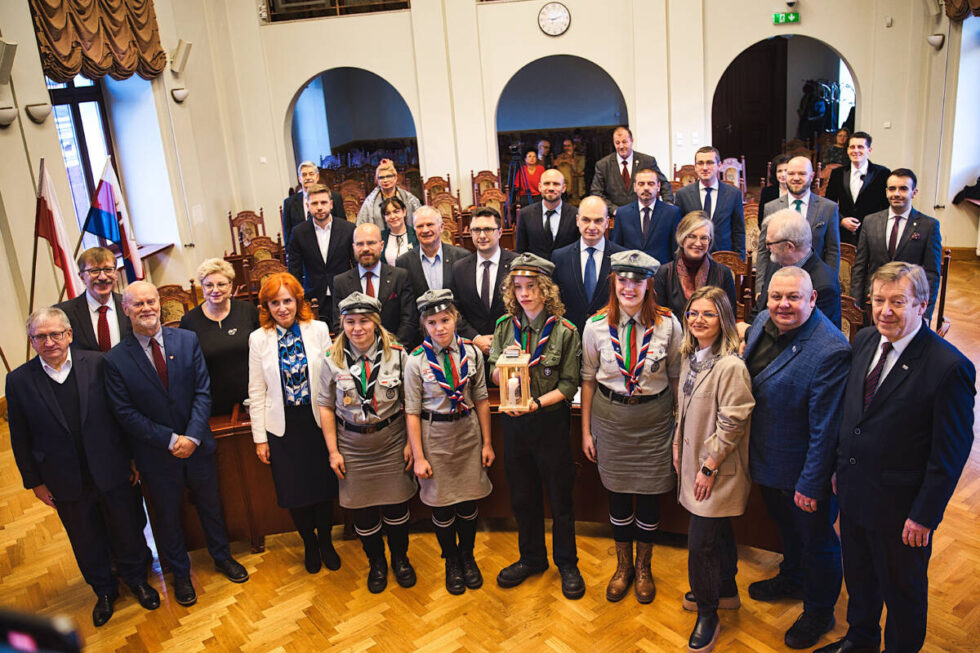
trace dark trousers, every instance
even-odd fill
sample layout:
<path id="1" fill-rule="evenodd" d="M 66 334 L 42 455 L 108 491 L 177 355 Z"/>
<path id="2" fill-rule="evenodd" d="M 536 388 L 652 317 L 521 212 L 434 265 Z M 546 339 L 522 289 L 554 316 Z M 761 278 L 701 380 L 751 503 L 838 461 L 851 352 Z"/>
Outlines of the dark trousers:
<path id="1" fill-rule="evenodd" d="M 887 531 L 866 528 L 842 514 L 840 521 L 844 572 L 849 596 L 847 610 L 848 630 L 847 639 L 857 644 L 877 648 L 881 639 L 880 620 L 883 603 L 888 606 L 885 630 L 885 649 L 890 653 L 902 653 L 919 651 L 925 639 L 926 631 L 928 587 L 927 571 L 933 542 L 924 547 L 908 547 L 901 541 L 901 527 Z"/>
<path id="2" fill-rule="evenodd" d="M 85 580 L 98 595 L 117 593 L 118 584 L 111 571 L 111 553 L 115 553 L 119 574 L 128 585 L 133 586 L 146 581 L 146 568 L 144 556 L 146 545 L 138 517 L 143 508 L 141 503 L 129 484 L 123 484 L 104 493 L 93 485 L 86 486 L 80 499 L 72 501 L 61 500 L 56 502 L 57 512 L 65 528 L 77 562 Z"/>
<path id="3" fill-rule="evenodd" d="M 544 529 L 544 512 L 542 482 L 547 492 L 552 515 L 552 541 L 554 562 L 559 567 L 577 565 L 577 553 L 574 527 L 573 488 L 575 469 L 572 458 L 570 436 L 570 409 L 566 404 L 556 409 L 515 417 L 501 416 L 504 434 L 504 460 L 512 508 L 518 527 L 520 558 L 531 566 L 547 566 L 547 560 Z"/>
<path id="4" fill-rule="evenodd" d="M 333 523 L 333 503 L 329 501 L 325 501 L 298 508 L 290 508 L 289 511 L 297 530 L 305 544 L 315 545 L 318 540 L 330 543 L 331 539 L 331 531 Z"/>
<path id="5" fill-rule="evenodd" d="M 733 596 L 738 592 L 735 578 L 737 570 L 737 550 L 731 522 L 728 517 L 718 518 L 701 517 L 691 514 L 688 535 L 689 556 L 688 561 L 689 582 L 697 601 L 699 615 L 716 613 L 720 595 Z"/>
<path id="6" fill-rule="evenodd" d="M 176 480 L 172 476 L 144 473 L 142 479 L 155 512 L 155 527 L 154 532 L 160 557 L 167 562 L 175 577 L 187 577 L 190 573 L 190 560 L 187 553 L 180 518 L 180 508 L 185 486 L 190 489 L 205 536 L 209 553 L 215 561 L 225 560 L 231 558 L 221 503 L 214 455 L 196 452 L 188 458 L 181 461 L 180 475 Z"/>
<path id="7" fill-rule="evenodd" d="M 609 491 L 609 507 L 610 521 L 613 528 L 614 542 L 631 542 L 636 541 L 646 543 L 653 543 L 655 532 L 659 526 L 660 519 L 658 495 L 620 493 Z"/>
<path id="8" fill-rule="evenodd" d="M 838 597 L 842 582 L 841 551 L 840 542 L 833 527 L 838 511 L 836 497 L 817 501 L 818 509 L 812 513 L 803 511 L 794 504 L 794 491 L 760 486 L 761 492 L 769 513 L 779 528 L 783 547 L 783 560 L 780 565 L 780 574 L 804 589 L 804 610 L 828 616 L 832 613 Z"/>

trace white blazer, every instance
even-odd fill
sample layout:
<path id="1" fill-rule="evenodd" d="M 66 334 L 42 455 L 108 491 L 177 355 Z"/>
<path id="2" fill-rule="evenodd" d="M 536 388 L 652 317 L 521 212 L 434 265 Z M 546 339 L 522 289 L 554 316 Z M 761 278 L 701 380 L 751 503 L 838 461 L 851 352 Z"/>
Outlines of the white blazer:
<path id="1" fill-rule="evenodd" d="M 281 438 L 285 430 L 285 414 L 276 329 L 259 328 L 249 335 L 249 380 L 248 384 L 249 410 L 254 443 L 267 443 L 267 431 Z M 300 323 L 300 330 L 307 358 L 311 398 L 311 410 L 318 427 L 320 423 L 320 415 L 316 400 L 319 390 L 320 372 L 325 360 L 325 352 L 332 346 L 327 325 L 319 319 Z"/>

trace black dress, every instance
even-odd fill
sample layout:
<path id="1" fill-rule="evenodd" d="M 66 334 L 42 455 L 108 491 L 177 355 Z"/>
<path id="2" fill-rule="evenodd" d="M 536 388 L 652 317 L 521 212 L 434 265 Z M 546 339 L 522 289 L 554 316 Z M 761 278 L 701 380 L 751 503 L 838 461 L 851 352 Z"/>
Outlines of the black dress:
<path id="1" fill-rule="evenodd" d="M 232 299 L 229 314 L 219 323 L 206 316 L 201 305 L 186 313 L 180 321 L 180 327 L 195 332 L 198 336 L 210 378 L 212 405 L 211 415 L 225 415 L 231 413 L 234 405 L 247 399 L 249 342 L 249 334 L 260 326 L 257 307 L 249 302 Z"/>

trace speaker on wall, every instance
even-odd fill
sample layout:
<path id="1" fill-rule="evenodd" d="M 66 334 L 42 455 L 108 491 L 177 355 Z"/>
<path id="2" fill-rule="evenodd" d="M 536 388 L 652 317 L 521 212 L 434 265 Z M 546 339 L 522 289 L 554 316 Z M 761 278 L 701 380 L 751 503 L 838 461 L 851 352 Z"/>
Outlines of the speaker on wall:
<path id="1" fill-rule="evenodd" d="M 9 42 L 0 39 L 0 84 L 9 84 L 14 57 L 17 47 L 17 43 Z"/>
<path id="2" fill-rule="evenodd" d="M 171 71 L 175 74 L 181 74 L 185 67 L 193 43 L 179 39 L 176 49 L 172 52 L 170 65 Z"/>

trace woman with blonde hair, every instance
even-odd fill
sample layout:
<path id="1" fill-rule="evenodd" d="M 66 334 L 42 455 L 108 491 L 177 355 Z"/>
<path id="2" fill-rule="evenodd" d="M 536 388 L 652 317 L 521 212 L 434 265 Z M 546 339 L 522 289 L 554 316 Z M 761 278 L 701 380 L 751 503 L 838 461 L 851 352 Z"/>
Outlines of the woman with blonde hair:
<path id="1" fill-rule="evenodd" d="M 694 291 L 685 308 L 684 336 L 681 351 L 684 358 L 681 368 L 682 389 L 678 399 L 677 422 L 673 440 L 673 463 L 678 476 L 678 500 L 691 514 L 688 535 L 689 554 L 688 569 L 691 591 L 684 596 L 684 609 L 698 612 L 698 618 L 689 640 L 689 652 L 712 651 L 720 631 L 717 609 L 737 609 L 740 604 L 735 577 L 737 569 L 737 552 L 730 518 L 744 513 L 751 485 L 748 463 L 748 437 L 750 416 L 755 404 L 750 376 L 738 353 L 740 343 L 731 306 L 725 293 L 717 287 L 707 286 Z"/>
<path id="2" fill-rule="evenodd" d="M 397 187 L 397 171 L 392 160 L 388 159 L 382 159 L 377 167 L 375 178 L 377 185 L 367 196 L 357 215 L 356 224 L 373 223 L 382 231 L 387 227 L 383 209 L 383 200 L 394 197 L 399 198 L 405 207 L 404 221 L 410 232 L 413 226 L 413 212 L 421 206 L 421 201 L 406 189 Z"/>

